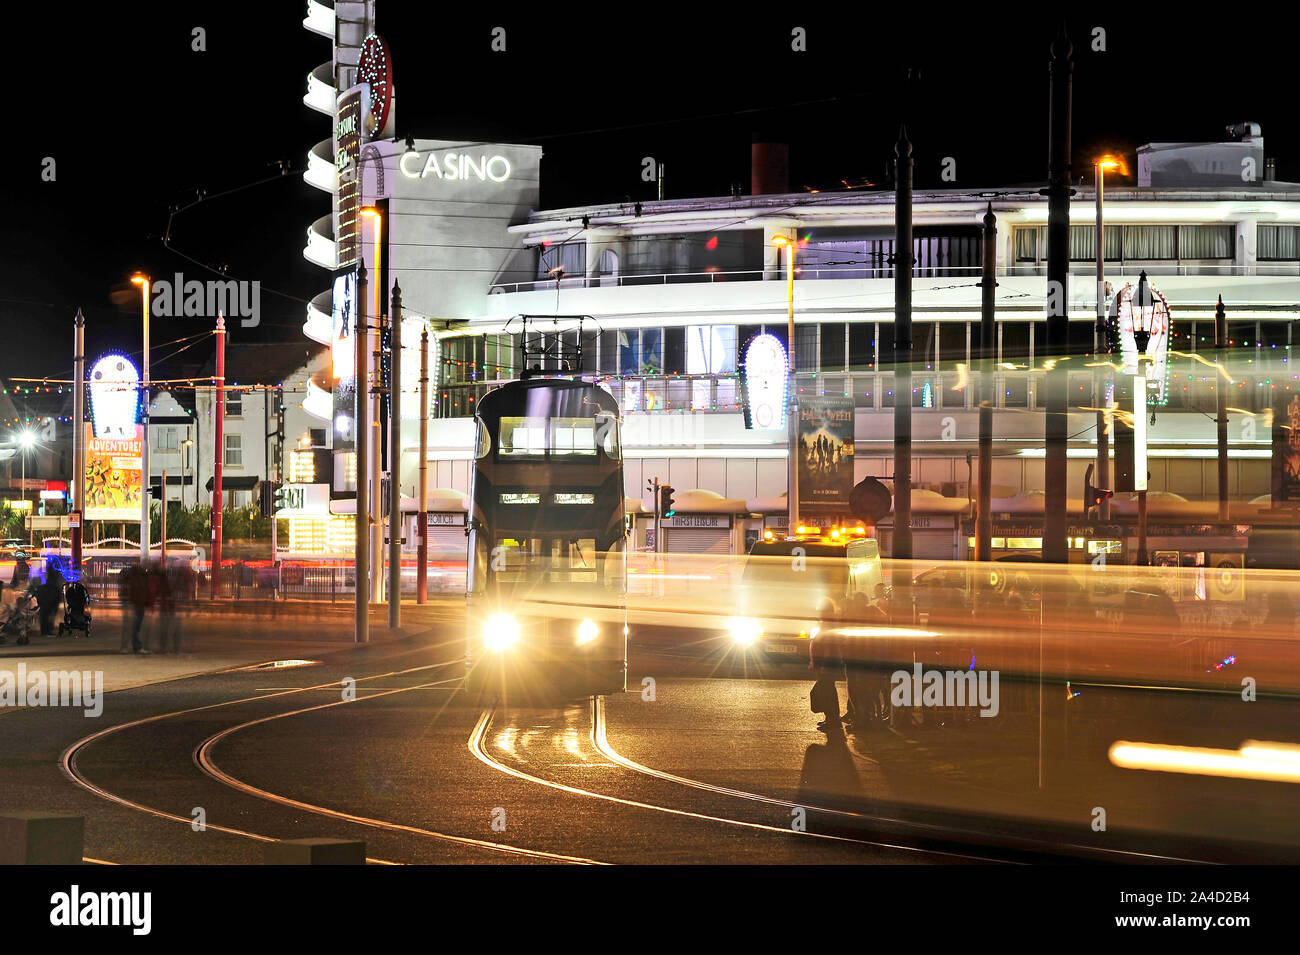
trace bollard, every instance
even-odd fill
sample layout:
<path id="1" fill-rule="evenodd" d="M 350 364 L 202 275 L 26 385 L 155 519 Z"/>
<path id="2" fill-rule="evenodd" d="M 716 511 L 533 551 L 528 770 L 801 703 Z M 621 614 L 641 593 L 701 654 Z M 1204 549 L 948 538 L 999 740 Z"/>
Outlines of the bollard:
<path id="1" fill-rule="evenodd" d="M 82 861 L 84 836 L 84 817 L 71 813 L 40 811 L 18 811 L 0 815 L 0 865 L 80 865 Z"/>
<path id="2" fill-rule="evenodd" d="M 366 865 L 366 851 L 365 842 L 324 837 L 276 841 L 264 844 L 263 863 L 267 865 Z"/>

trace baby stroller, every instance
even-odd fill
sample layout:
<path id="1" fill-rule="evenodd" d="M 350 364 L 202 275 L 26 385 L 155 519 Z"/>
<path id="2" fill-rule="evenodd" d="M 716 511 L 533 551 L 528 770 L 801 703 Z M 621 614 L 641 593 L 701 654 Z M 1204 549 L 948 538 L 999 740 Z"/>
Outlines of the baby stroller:
<path id="1" fill-rule="evenodd" d="M 38 606 L 34 590 L 29 588 L 21 594 L 13 605 L 4 607 L 5 616 L 0 625 L 0 644 L 7 643 L 6 636 L 15 636 L 17 645 L 25 645 L 29 643 L 28 634 L 38 614 Z"/>
<path id="2" fill-rule="evenodd" d="M 73 631 L 82 631 L 85 638 L 90 636 L 92 615 L 87 608 L 91 598 L 86 588 L 79 582 L 71 582 L 64 587 L 64 617 L 59 626 L 58 636 L 62 637 Z"/>

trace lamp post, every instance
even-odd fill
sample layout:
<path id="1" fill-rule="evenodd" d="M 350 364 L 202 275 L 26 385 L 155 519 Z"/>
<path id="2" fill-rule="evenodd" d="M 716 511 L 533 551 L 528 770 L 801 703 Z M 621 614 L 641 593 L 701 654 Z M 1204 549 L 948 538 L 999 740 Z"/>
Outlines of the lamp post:
<path id="1" fill-rule="evenodd" d="M 789 439 L 788 468 L 788 534 L 795 534 L 798 520 L 799 476 L 798 413 L 795 372 L 796 367 L 795 348 L 794 302 L 795 240 L 791 237 L 778 235 L 773 237 L 773 244 L 778 250 L 778 262 L 781 248 L 785 250 L 787 266 L 787 350 L 788 356 L 787 421 Z"/>
<path id="2" fill-rule="evenodd" d="M 1105 393 L 1105 368 L 1100 359 L 1106 344 L 1106 320 L 1104 218 L 1104 179 L 1106 169 L 1118 168 L 1118 162 L 1109 157 L 1102 157 L 1096 161 L 1096 223 L 1095 227 L 1096 271 L 1096 322 L 1094 332 L 1094 359 L 1097 369 L 1094 385 L 1098 408 L 1096 415 L 1096 433 L 1097 447 L 1096 468 L 1098 487 L 1110 488 L 1108 421 L 1108 403 Z M 1109 502 L 1103 499 L 1099 504 L 1097 514 L 1099 520 L 1109 520 Z"/>
<path id="3" fill-rule="evenodd" d="M 28 429 L 20 433 L 19 442 L 21 449 L 21 490 L 24 504 L 23 508 L 27 521 L 29 533 L 33 533 L 31 523 L 31 509 L 27 506 L 26 487 L 26 464 L 28 451 L 35 445 L 35 434 Z M 29 535 L 29 545 L 33 541 Z"/>
<path id="4" fill-rule="evenodd" d="M 196 482 L 196 477 L 193 472 L 193 455 L 192 448 L 195 441 L 191 438 L 187 438 L 183 443 L 185 459 L 184 466 L 184 470 L 189 472 L 191 477 L 192 482 Z M 182 486 L 181 503 L 184 508 L 183 484 Z M 195 499 L 195 504 L 197 504 L 197 489 L 196 485 L 194 489 Z"/>
<path id="5" fill-rule="evenodd" d="M 146 563 L 149 557 L 150 537 L 150 462 L 149 458 L 150 442 L 149 428 L 150 388 L 150 337 L 149 316 L 151 279 L 138 271 L 131 279 L 131 283 L 140 287 L 142 295 L 142 318 L 143 350 L 141 384 L 144 410 L 144 423 L 141 456 L 142 488 L 140 534 L 141 560 Z"/>

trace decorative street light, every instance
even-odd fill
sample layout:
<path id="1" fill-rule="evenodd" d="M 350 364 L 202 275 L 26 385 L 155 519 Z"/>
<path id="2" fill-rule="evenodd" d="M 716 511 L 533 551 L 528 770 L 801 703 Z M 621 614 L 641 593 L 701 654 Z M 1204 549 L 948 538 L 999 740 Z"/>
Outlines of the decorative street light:
<path id="1" fill-rule="evenodd" d="M 796 359 L 794 317 L 794 284 L 796 240 L 784 235 L 777 235 L 771 240 L 778 251 L 778 263 L 781 248 L 785 248 L 787 267 L 787 309 L 788 399 L 787 413 L 789 437 L 788 468 L 788 526 L 787 533 L 794 534 L 798 522 L 799 472 L 798 429 L 798 405 L 795 384 Z"/>
<path id="2" fill-rule="evenodd" d="M 141 381 L 144 422 L 141 456 L 141 512 L 140 535 L 141 560 L 147 562 L 150 548 L 150 462 L 149 458 L 150 442 L 149 428 L 150 408 L 150 326 L 149 319 L 151 279 L 143 273 L 137 271 L 130 280 L 142 290 L 142 315 L 143 349 Z"/>
<path id="3" fill-rule="evenodd" d="M 19 443 L 22 450 L 21 461 L 22 468 L 21 487 L 24 504 L 23 508 L 26 513 L 29 529 L 31 529 L 30 510 L 27 506 L 26 483 L 26 469 L 27 453 L 36 444 L 36 435 L 30 430 L 24 430 L 19 437 Z"/>
<path id="4" fill-rule="evenodd" d="M 1108 156 L 1104 156 L 1095 161 L 1096 201 L 1095 245 L 1096 259 L 1096 321 L 1094 335 L 1094 361 L 1097 366 L 1095 389 L 1097 401 L 1096 424 L 1097 452 L 1096 470 L 1099 487 L 1110 488 L 1110 474 L 1108 428 L 1109 401 L 1106 392 L 1104 366 L 1100 357 L 1106 348 L 1107 333 L 1106 324 L 1105 242 L 1104 211 L 1104 182 L 1106 170 L 1120 167 L 1118 161 Z M 1109 503 L 1103 499 L 1098 506 L 1098 520 L 1109 520 Z"/>

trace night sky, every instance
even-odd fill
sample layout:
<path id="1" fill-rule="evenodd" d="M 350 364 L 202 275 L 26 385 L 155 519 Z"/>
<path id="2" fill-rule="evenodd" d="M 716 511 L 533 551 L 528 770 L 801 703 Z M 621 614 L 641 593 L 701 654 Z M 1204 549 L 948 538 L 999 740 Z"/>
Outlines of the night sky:
<path id="1" fill-rule="evenodd" d="M 812 18 L 748 6 L 699 18 L 698 6 L 598 5 L 468 19 L 444 6 L 379 0 L 378 27 L 392 51 L 399 136 L 536 143 L 543 145 L 543 207 L 653 198 L 654 186 L 640 180 L 642 156 L 666 163 L 668 197 L 727 195 L 734 180 L 749 187 L 749 145 L 754 134 L 791 143 L 791 190 L 865 180 L 886 185 L 906 68 L 920 68 L 907 120 L 915 149 L 917 187 L 993 188 L 1046 182 L 1048 47 L 1059 22 L 1041 11 L 1016 22 L 1000 7 L 997 19 L 951 19 L 943 8 L 914 6 L 915 22 L 891 23 L 864 5 L 846 5 L 844 16 Z M 232 340 L 300 340 L 304 301 L 327 287 L 326 275 L 301 257 L 308 224 L 329 211 L 329 197 L 301 181 L 307 149 L 330 134 L 329 120 L 301 104 L 307 72 L 330 57 L 329 42 L 301 27 L 305 4 L 281 0 L 271 4 L 131 4 L 132 12 L 32 4 L 8 70 L 14 98 L 3 168 L 13 199 L 2 221 L 0 377 L 71 374 L 72 316 L 79 305 L 88 318 L 88 353 L 139 349 L 139 296 L 128 277 L 139 268 L 161 277 L 216 278 L 190 259 L 263 284 L 261 328 L 234 330 Z M 1073 17 L 1075 177 L 1085 173 L 1091 156 L 1155 141 L 1216 141 L 1231 122 L 1257 121 L 1282 179 L 1300 179 L 1300 159 L 1288 71 L 1294 55 L 1287 31 L 1150 15 L 1145 23 L 1106 7 L 1097 18 Z M 178 341 L 207 330 L 195 319 L 157 319 L 152 323 L 156 378 L 209 353 L 210 337 L 160 365 Z M 162 244 L 171 209 L 195 202 L 200 189 L 211 198 L 173 217 L 170 250 Z M 790 29 L 808 30 L 808 52 L 790 52 Z M 489 50 L 493 26 L 507 29 L 507 53 Z M 956 159 L 957 183 L 939 181 L 943 157 Z M 191 51 L 191 29 L 206 28 L 206 52 Z M 1106 52 L 1091 51 L 1093 28 L 1105 28 Z M 56 159 L 56 181 L 41 181 L 42 160 Z"/>

